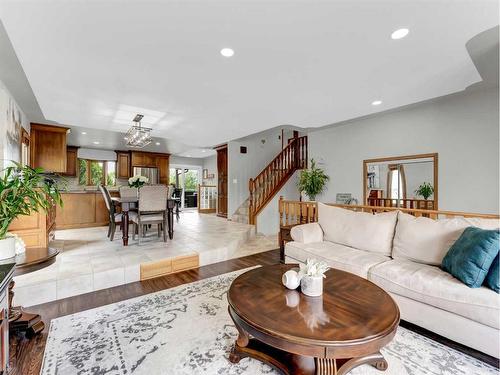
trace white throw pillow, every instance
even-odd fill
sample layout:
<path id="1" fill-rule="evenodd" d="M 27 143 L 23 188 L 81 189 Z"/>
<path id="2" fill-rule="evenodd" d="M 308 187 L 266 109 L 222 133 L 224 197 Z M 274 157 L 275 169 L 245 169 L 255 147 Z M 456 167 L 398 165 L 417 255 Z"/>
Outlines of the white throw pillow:
<path id="1" fill-rule="evenodd" d="M 489 219 L 465 218 L 460 217 L 436 220 L 423 217 L 416 217 L 399 211 L 394 240 L 394 246 L 392 256 L 395 259 L 406 259 L 425 264 L 439 266 L 447 252 L 460 236 L 465 228 L 471 226 L 475 226 L 484 229 L 495 229 L 499 227 L 499 220 Z"/>
<path id="2" fill-rule="evenodd" d="M 290 234 L 294 241 L 306 244 L 310 243 L 319 242 L 323 242 L 323 232 L 321 226 L 317 223 L 307 223 L 309 224 L 304 224 L 292 227 Z"/>
<path id="3" fill-rule="evenodd" d="M 397 217 L 397 211 L 383 213 L 374 215 L 370 213 L 356 212 L 349 210 L 318 203 L 318 221 L 324 233 L 324 240 L 352 247 L 361 250 L 379 253 L 389 256 L 391 253 L 393 240 Z"/>

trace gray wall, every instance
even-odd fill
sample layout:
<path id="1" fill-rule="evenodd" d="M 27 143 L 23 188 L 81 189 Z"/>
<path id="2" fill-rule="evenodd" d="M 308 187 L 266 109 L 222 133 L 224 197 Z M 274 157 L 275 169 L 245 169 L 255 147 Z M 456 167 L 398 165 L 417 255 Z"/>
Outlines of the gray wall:
<path id="1" fill-rule="evenodd" d="M 327 190 L 317 199 L 327 202 L 334 202 L 336 193 L 350 192 L 362 202 L 362 163 L 363 159 L 435 152 L 439 152 L 439 208 L 446 210 L 492 213 L 498 213 L 499 199 L 499 102 L 498 87 L 490 89 L 459 93 L 437 99 L 433 101 L 410 106 L 396 111 L 384 113 L 309 132 L 309 156 L 317 159 L 331 178 Z"/>
<path id="2" fill-rule="evenodd" d="M 203 158 L 203 169 L 207 169 L 208 170 L 208 174 L 213 174 L 214 176 L 213 178 L 209 179 L 203 179 L 203 183 L 206 185 L 213 185 L 217 186 L 218 177 L 217 172 L 217 155 L 213 155 L 205 158 Z"/>
<path id="3" fill-rule="evenodd" d="M 265 132 L 259 133 L 241 140 L 232 141 L 228 143 L 228 217 L 230 218 L 238 208 L 249 196 L 248 182 L 250 178 L 255 178 L 262 170 L 281 150 L 281 128 L 274 128 Z M 247 154 L 240 154 L 240 146 L 247 146 Z"/>

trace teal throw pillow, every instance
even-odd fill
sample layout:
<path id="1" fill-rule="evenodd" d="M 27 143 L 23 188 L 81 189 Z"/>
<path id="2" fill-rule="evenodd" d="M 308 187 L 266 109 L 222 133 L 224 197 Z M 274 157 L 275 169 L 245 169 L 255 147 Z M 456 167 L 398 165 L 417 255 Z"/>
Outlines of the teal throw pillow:
<path id="1" fill-rule="evenodd" d="M 500 231 L 498 229 L 494 230 L 485 230 L 475 227 L 467 227 L 457 241 L 451 247 L 442 261 L 442 268 L 471 288 L 477 288 L 482 285 L 495 258 L 499 252 Z"/>
<path id="2" fill-rule="evenodd" d="M 500 262 L 499 260 L 500 254 L 497 254 L 489 270 L 484 283 L 486 286 L 498 293 L 500 293 L 500 273 L 499 275 Z"/>

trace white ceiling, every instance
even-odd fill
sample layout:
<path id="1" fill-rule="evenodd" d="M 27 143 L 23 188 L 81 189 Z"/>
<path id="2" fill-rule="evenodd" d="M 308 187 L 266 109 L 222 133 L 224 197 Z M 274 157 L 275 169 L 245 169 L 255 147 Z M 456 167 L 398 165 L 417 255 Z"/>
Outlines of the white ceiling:
<path id="1" fill-rule="evenodd" d="M 0 4 L 0 16 L 42 111 L 46 119 L 64 124 L 125 132 L 136 113 L 142 113 L 154 129 L 154 135 L 194 146 L 211 146 L 279 125 L 289 124 L 304 127 L 317 127 L 424 100 L 462 90 L 481 79 L 466 50 L 465 43 L 477 34 L 498 24 L 498 2 L 494 0 L 430 1 L 419 0 L 367 1 L 258 0 L 232 1 L 121 1 L 3 0 Z M 391 40 L 390 32 L 402 27 L 410 28 L 410 33 L 404 40 Z M 218 53 L 223 46 L 235 49 L 234 58 L 224 58 Z M 377 99 L 383 100 L 383 105 L 373 107 L 370 103 Z"/>

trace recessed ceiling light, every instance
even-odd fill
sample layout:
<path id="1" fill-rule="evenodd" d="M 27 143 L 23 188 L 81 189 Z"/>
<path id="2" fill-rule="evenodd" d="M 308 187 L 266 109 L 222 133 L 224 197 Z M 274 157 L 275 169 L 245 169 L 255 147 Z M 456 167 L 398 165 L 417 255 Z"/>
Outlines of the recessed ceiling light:
<path id="1" fill-rule="evenodd" d="M 81 132 L 82 135 L 86 135 L 87 133 L 83 131 L 84 132 Z"/>
<path id="2" fill-rule="evenodd" d="M 373 106 L 377 106 L 383 103 L 382 102 L 381 100 L 380 100 L 376 100 L 371 103 Z"/>
<path id="3" fill-rule="evenodd" d="M 391 34 L 391 38 L 395 40 L 404 38 L 405 37 L 408 35 L 409 31 L 407 28 L 403 28 L 396 30 Z"/>
<path id="4" fill-rule="evenodd" d="M 203 149 L 201 152 L 204 153 L 207 151 Z"/>
<path id="5" fill-rule="evenodd" d="M 98 141 L 93 141 L 93 144 L 97 145 L 101 142 Z"/>
<path id="6" fill-rule="evenodd" d="M 232 57 L 234 54 L 234 50 L 230 48 L 222 48 L 220 52 L 222 56 L 227 57 Z"/>
<path id="7" fill-rule="evenodd" d="M 186 154 L 186 157 L 190 157 L 192 156 L 188 154 L 187 156 Z"/>
<path id="8" fill-rule="evenodd" d="M 156 145 L 160 145 L 160 142 L 156 142 Z"/>

